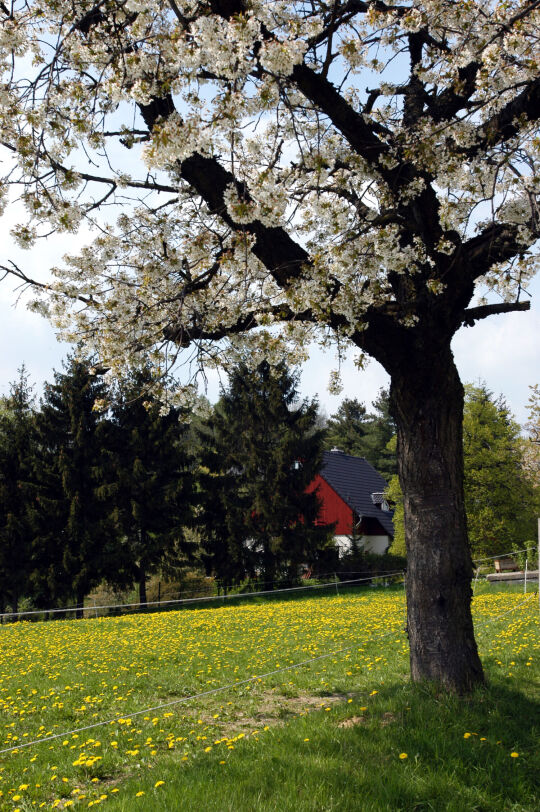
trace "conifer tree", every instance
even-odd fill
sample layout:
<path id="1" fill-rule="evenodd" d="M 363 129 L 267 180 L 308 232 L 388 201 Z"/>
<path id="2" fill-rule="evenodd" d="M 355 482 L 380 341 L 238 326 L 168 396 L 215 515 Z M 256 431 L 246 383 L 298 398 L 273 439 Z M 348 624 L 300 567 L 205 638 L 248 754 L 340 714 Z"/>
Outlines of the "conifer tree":
<path id="1" fill-rule="evenodd" d="M 182 530 L 191 520 L 191 476 L 185 444 L 186 425 L 182 420 L 180 410 L 163 404 L 151 392 L 152 378 L 147 368 L 132 371 L 130 377 L 117 384 L 112 403 L 114 475 L 114 519 L 122 541 L 122 572 L 138 583 L 140 604 L 147 603 L 146 586 L 147 577 L 165 564 L 166 559 L 178 564 L 178 557 L 190 552 Z"/>
<path id="2" fill-rule="evenodd" d="M 207 572 L 215 577 L 218 585 L 226 594 L 228 586 L 240 582 L 247 576 L 254 577 L 256 568 L 255 562 L 245 541 L 246 533 L 244 518 L 249 510 L 249 495 L 245 486 L 244 470 L 239 467 L 236 459 L 229 455 L 228 420 L 223 411 L 223 400 L 216 404 L 212 413 L 198 425 L 199 463 L 197 509 L 197 524 L 201 532 L 201 558 Z"/>
<path id="3" fill-rule="evenodd" d="M 6 602 L 10 604 L 13 612 L 17 612 L 20 597 L 28 595 L 28 578 L 30 563 L 29 485 L 34 447 L 35 426 L 34 399 L 24 365 L 20 368 L 18 379 L 10 385 L 10 394 L 4 401 L 0 416 L 0 611 L 4 611 Z"/>
<path id="4" fill-rule="evenodd" d="M 390 413 L 390 398 L 387 390 L 381 389 L 373 405 L 374 412 L 368 412 L 364 404 L 358 400 L 345 398 L 334 415 L 328 419 L 324 444 L 326 448 L 337 447 L 346 453 L 364 458 L 388 481 L 397 471 L 397 458 L 394 445 L 393 451 L 388 448 L 389 442 L 396 431 L 395 423 Z"/>
<path id="5" fill-rule="evenodd" d="M 485 385 L 474 386 L 469 384 L 466 388 L 463 431 L 464 441 L 465 498 L 469 535 L 474 556 L 494 555 L 508 551 L 535 535 L 536 521 L 533 488 L 523 466 L 523 444 L 520 434 L 520 428 L 513 418 L 503 398 L 495 398 Z"/>
<path id="6" fill-rule="evenodd" d="M 356 456 L 365 456 L 365 439 L 367 431 L 367 410 L 364 404 L 357 399 L 345 398 L 335 413 L 328 419 L 326 427 L 325 446 L 329 449 L 336 447 L 348 454 Z"/>
<path id="7" fill-rule="evenodd" d="M 229 556 L 233 553 L 241 566 L 261 573 L 268 585 L 279 575 L 296 576 L 300 563 L 314 559 L 327 540 L 328 529 L 315 525 L 320 503 L 316 494 L 306 494 L 305 489 L 318 472 L 321 461 L 322 431 L 316 428 L 317 406 L 315 401 L 297 403 L 297 380 L 283 362 L 272 368 L 265 360 L 252 371 L 243 362 L 233 370 L 214 417 L 214 453 L 212 459 L 207 459 L 211 473 L 218 474 L 210 498 L 225 515 L 227 528 L 224 537 Z M 214 536 L 211 545 L 213 560 L 220 554 L 218 539 Z M 211 518 L 211 527 L 216 528 L 216 514 Z"/>
<path id="8" fill-rule="evenodd" d="M 102 455 L 106 425 L 97 406 L 106 396 L 106 384 L 93 374 L 88 364 L 70 357 L 64 366 L 64 373 L 55 372 L 53 384 L 46 384 L 38 422 L 39 448 L 36 469 L 37 508 L 35 514 L 33 589 L 40 602 L 60 602 L 75 600 L 77 606 L 82 607 L 85 595 L 113 571 L 115 541 L 100 492 Z"/>

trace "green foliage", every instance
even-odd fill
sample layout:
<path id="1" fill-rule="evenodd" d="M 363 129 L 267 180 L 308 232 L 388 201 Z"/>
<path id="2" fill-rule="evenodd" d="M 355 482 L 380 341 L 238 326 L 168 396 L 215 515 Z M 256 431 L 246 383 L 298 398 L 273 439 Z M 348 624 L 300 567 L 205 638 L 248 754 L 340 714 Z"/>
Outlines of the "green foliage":
<path id="1" fill-rule="evenodd" d="M 514 421 L 503 399 L 494 397 L 484 385 L 476 386 L 470 384 L 465 386 L 465 398 L 463 423 L 464 483 L 468 528 L 473 557 L 490 556 L 522 548 L 525 544 L 524 539 L 534 536 L 539 508 L 539 491 L 527 466 L 527 448 L 522 441 L 518 424 Z M 391 551 L 405 555 L 403 499 L 398 477 L 394 476 L 390 481 L 386 496 L 395 504 L 394 520 L 395 535 Z"/>
<path id="2" fill-rule="evenodd" d="M 352 549 L 340 559 L 340 569 L 347 573 L 368 573 L 401 572 L 406 569 L 406 556 L 395 551 L 393 545 L 391 551 L 380 555 L 359 550 Z"/>
<path id="3" fill-rule="evenodd" d="M 53 384 L 46 384 L 41 409 L 37 416 L 37 438 L 34 475 L 34 502 L 32 508 L 33 536 L 32 571 L 30 577 L 31 591 L 39 605 L 75 600 L 79 606 L 87 593 L 112 571 L 114 560 L 114 539 L 103 501 L 98 494 L 107 426 L 94 405 L 105 396 L 106 385 L 91 372 L 88 364 L 70 357 L 64 366 L 64 373 L 55 372 Z"/>
<path id="4" fill-rule="evenodd" d="M 336 447 L 348 454 L 363 457 L 388 481 L 397 470 L 395 448 L 388 445 L 395 432 L 395 423 L 390 414 L 389 393 L 382 388 L 373 404 L 374 412 L 368 413 L 364 404 L 355 399 L 344 399 L 336 413 L 330 417 L 327 423 L 324 444 L 325 448 L 330 449 Z"/>
<path id="5" fill-rule="evenodd" d="M 19 371 L 19 378 L 11 384 L 9 397 L 3 399 L 0 414 L 0 611 L 4 610 L 7 601 L 15 612 L 21 597 L 25 594 L 31 555 L 30 540 L 31 536 L 29 504 L 31 498 L 29 494 L 34 446 L 35 424 L 32 389 L 28 382 L 28 376 L 23 365 Z"/>
<path id="6" fill-rule="evenodd" d="M 469 534 L 473 555 L 480 556 L 506 552 L 520 545 L 522 540 L 532 536 L 535 530 L 534 491 L 523 467 L 522 446 L 519 426 L 513 419 L 503 399 L 496 399 L 484 384 L 477 386 L 467 385 L 464 411 L 463 432 L 464 466 L 465 472 L 464 485 Z"/>
<path id="7" fill-rule="evenodd" d="M 266 582 L 270 582 L 280 575 L 295 576 L 302 561 L 315 561 L 328 542 L 328 529 L 315 525 L 319 507 L 318 496 L 305 490 L 320 469 L 322 431 L 316 428 L 317 406 L 315 401 L 297 403 L 297 380 L 283 362 L 274 368 L 263 361 L 254 371 L 242 363 L 232 371 L 228 387 L 203 430 L 207 452 L 202 459 L 205 470 L 200 478 L 203 497 L 202 520 L 202 544 L 207 565 L 221 581 L 240 580 L 261 571 Z"/>
<path id="8" fill-rule="evenodd" d="M 121 541 L 119 549 L 120 571 L 124 580 L 135 580 L 139 585 L 139 596 L 142 603 L 146 602 L 146 578 L 160 568 L 173 568 L 178 565 L 188 546 L 184 539 L 183 526 L 191 520 L 191 477 L 185 445 L 186 424 L 182 422 L 180 411 L 161 402 L 152 392 L 152 376 L 147 368 L 132 371 L 130 377 L 118 383 L 114 392 L 111 409 L 112 437 L 110 460 L 112 471 L 109 480 L 112 496 L 114 522 Z"/>
<path id="9" fill-rule="evenodd" d="M 393 504 L 394 515 L 393 513 L 394 537 L 390 548 L 392 553 L 401 556 L 406 556 L 405 529 L 403 498 L 398 476 L 394 475 L 391 479 L 386 492 L 387 499 Z"/>

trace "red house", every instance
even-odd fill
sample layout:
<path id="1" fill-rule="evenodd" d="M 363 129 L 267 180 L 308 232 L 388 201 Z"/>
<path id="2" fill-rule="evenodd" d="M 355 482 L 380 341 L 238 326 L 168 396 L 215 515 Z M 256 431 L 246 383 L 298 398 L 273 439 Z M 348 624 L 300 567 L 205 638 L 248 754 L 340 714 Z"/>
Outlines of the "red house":
<path id="1" fill-rule="evenodd" d="M 323 462 L 320 472 L 308 488 L 309 493 L 316 489 L 322 502 L 318 520 L 318 524 L 331 524 L 336 522 L 335 539 L 341 555 L 350 549 L 351 537 L 355 537 L 360 549 L 379 554 L 386 552 L 394 536 L 392 513 L 384 497 L 387 484 L 381 475 L 363 458 L 348 455 L 338 449 L 323 453 Z"/>

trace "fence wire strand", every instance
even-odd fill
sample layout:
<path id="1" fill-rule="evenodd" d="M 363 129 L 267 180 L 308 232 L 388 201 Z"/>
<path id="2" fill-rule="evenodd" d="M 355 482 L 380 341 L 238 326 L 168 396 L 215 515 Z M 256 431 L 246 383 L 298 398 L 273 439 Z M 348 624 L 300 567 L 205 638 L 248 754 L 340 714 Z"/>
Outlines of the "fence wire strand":
<path id="1" fill-rule="evenodd" d="M 68 612 L 92 612 L 100 610 L 135 608 L 137 609 L 150 606 L 164 606 L 176 604 L 181 605 L 185 604 L 215 601 L 222 601 L 267 595 L 273 595 L 287 592 L 320 589 L 327 587 L 335 587 L 336 581 L 326 583 L 284 588 L 275 590 L 266 590 L 254 592 L 237 593 L 219 596 L 208 596 L 154 601 L 139 603 L 100 605 L 98 604 L 84 607 L 41 609 L 18 612 L 0 613 L 0 618 L 19 617 Z M 393 577 L 397 575 L 403 575 L 403 570 L 390 572 L 383 576 L 374 576 L 338 582 L 343 586 L 370 581 L 375 577 Z"/>
<path id="2" fill-rule="evenodd" d="M 343 648 L 302 661 L 298 663 L 285 666 L 232 683 L 158 705 L 136 711 L 92 724 L 22 743 L 13 747 L 0 749 L 0 756 L 50 741 L 113 724 L 120 724 L 122 720 L 126 720 L 148 713 L 157 712 L 170 707 L 189 702 L 259 681 L 271 676 L 306 666 L 312 663 L 348 652 L 357 646 L 362 646 L 374 641 L 384 639 L 399 633 L 399 630 L 393 630 L 384 634 L 369 638 L 363 642 L 355 642 Z M 485 624 L 494 622 L 511 613 L 529 602 L 536 595 L 532 594 L 528 598 L 496 617 L 484 621 Z"/>

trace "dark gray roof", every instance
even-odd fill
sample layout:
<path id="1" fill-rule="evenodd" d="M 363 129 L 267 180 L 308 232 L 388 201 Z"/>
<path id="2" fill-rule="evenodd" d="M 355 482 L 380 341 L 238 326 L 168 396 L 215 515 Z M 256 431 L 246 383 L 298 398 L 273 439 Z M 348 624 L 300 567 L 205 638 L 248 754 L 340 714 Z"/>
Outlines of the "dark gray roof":
<path id="1" fill-rule="evenodd" d="M 352 456 L 338 450 L 323 452 L 323 462 L 320 474 L 342 499 L 348 505 L 361 517 L 366 517 L 377 519 L 387 533 L 393 537 L 394 533 L 392 518 L 394 512 L 381 510 L 372 500 L 372 494 L 380 494 L 385 491 L 387 484 L 383 477 L 364 458 Z"/>

